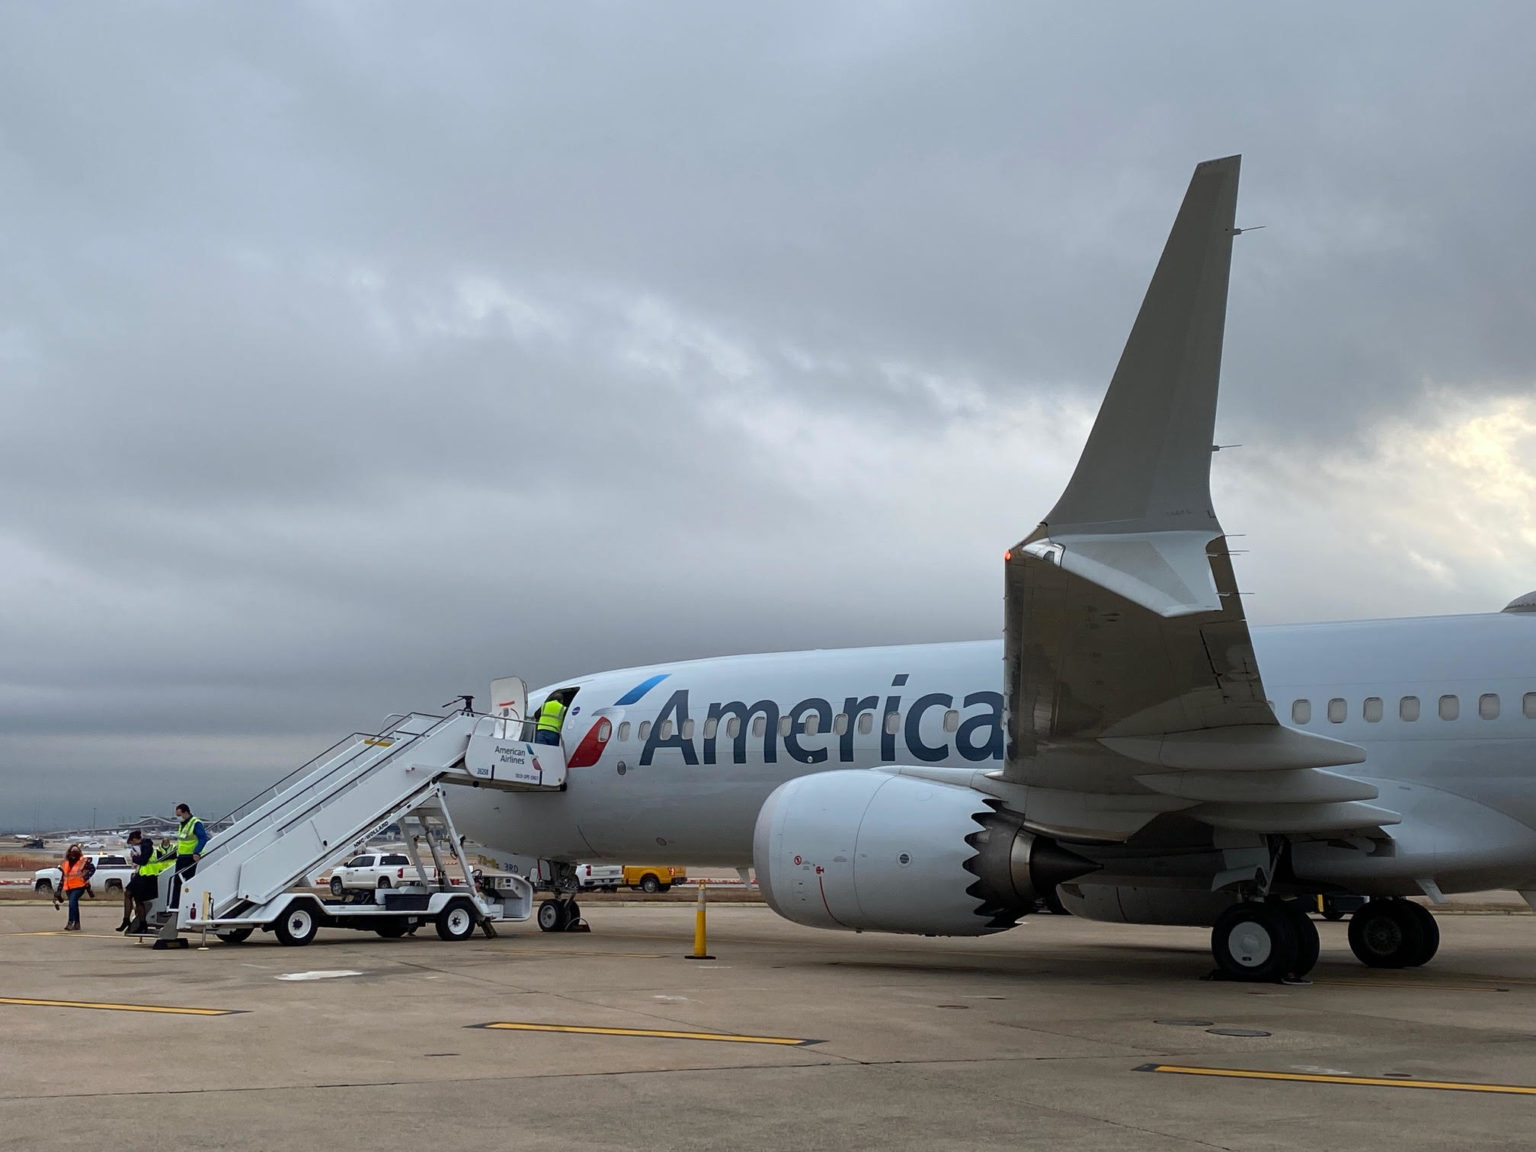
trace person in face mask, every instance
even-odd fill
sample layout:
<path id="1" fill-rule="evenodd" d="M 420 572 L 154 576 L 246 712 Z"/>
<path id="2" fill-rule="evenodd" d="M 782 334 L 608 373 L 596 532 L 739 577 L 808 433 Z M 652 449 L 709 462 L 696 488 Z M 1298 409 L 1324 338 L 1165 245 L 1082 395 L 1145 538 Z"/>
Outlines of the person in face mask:
<path id="1" fill-rule="evenodd" d="M 77 931 L 81 929 L 79 907 L 79 901 L 94 870 L 94 863 L 85 857 L 79 844 L 71 844 L 68 848 L 64 859 L 61 863 L 61 893 L 55 897 L 55 909 L 60 906 L 60 897 L 68 900 L 68 916 L 65 931 Z"/>

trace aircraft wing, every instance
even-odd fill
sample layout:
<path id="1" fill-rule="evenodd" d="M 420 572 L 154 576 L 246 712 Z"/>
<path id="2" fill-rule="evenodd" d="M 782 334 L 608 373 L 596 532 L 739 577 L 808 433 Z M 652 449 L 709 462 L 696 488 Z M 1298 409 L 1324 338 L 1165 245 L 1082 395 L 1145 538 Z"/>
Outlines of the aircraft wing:
<path id="1" fill-rule="evenodd" d="M 1222 529 L 1211 507 L 1209 479 L 1240 157 L 1198 164 L 1075 474 L 1051 513 L 1006 559 L 1005 652 L 1009 716 L 1004 782 L 1023 786 L 1023 813 L 1030 827 L 1063 838 L 1123 841 L 1161 813 L 1175 811 L 1218 828 L 1273 833 L 1342 832 L 1396 822 L 1398 816 L 1373 804 L 1375 787 L 1325 769 L 1364 761 L 1360 747 L 1280 725 L 1266 698 Z"/>

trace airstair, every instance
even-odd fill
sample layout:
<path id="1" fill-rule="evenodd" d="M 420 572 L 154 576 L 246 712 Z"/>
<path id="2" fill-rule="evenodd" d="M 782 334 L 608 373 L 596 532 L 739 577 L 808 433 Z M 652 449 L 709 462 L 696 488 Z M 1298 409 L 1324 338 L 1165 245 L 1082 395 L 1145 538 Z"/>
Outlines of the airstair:
<path id="1" fill-rule="evenodd" d="M 178 897 L 170 871 L 161 875 L 161 897 L 150 914 L 161 940 L 185 942 L 187 932 L 214 932 L 227 941 L 242 940 L 257 928 L 271 929 L 284 944 L 307 944 L 321 925 L 365 928 L 393 937 L 432 921 L 443 939 L 463 939 L 480 926 L 490 936 L 494 920 L 523 920 L 531 916 L 533 888 L 522 876 L 499 876 L 494 883 L 478 883 L 450 817 L 447 784 L 470 784 L 507 791 L 546 792 L 565 788 L 566 764 L 561 746 L 531 743 L 532 724 L 514 717 L 482 715 L 466 710 L 445 716 L 416 713 L 391 718 L 380 733 L 354 733 L 230 814 L 228 827 L 210 838 L 192 877 L 183 879 Z M 294 889 L 350 853 L 357 844 L 399 823 L 414 872 L 401 884 L 340 903 Z M 454 882 L 448 856 L 458 865 L 464 879 Z M 431 873 L 417 846 L 430 852 Z"/>

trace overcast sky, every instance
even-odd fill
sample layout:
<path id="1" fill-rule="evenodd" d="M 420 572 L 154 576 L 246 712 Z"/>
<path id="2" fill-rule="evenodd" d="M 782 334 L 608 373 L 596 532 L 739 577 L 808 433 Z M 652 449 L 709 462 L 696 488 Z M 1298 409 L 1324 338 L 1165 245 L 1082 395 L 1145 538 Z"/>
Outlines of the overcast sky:
<path id="1" fill-rule="evenodd" d="M 1037 524 L 1069 476 L 1195 162 L 1243 152 L 1239 224 L 1267 226 L 1236 242 L 1219 429 L 1217 512 L 1249 550 L 1238 569 L 1253 622 L 1487 611 L 1536 586 L 1536 68 L 1536 6 L 1511 4 L 720 4 L 4 5 L 0 27 L 0 829 L 164 812 L 184 798 L 211 817 L 344 733 L 519 673 L 535 685 L 585 671 L 730 652 L 988 637 L 1000 633 L 1002 551 Z"/>

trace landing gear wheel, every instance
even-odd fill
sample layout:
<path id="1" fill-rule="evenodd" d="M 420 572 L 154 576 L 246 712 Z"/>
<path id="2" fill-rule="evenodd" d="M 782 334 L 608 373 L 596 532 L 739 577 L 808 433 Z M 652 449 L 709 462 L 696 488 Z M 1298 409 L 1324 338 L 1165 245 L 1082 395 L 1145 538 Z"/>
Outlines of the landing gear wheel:
<path id="1" fill-rule="evenodd" d="M 465 901 L 456 901 L 451 903 L 440 912 L 435 921 L 436 932 L 441 939 L 447 941 L 458 941 L 470 938 L 473 934 L 477 924 L 477 918 L 474 907 Z"/>
<path id="2" fill-rule="evenodd" d="M 1411 967 L 1422 966 L 1430 961 L 1437 953 L 1440 942 L 1440 932 L 1437 922 L 1428 909 L 1412 901 L 1404 901 L 1405 906 L 1419 921 L 1423 934 L 1423 945 L 1418 955 L 1407 965 Z"/>
<path id="3" fill-rule="evenodd" d="M 1323 896 L 1321 902 L 1321 912 L 1324 918 L 1331 922 L 1336 922 L 1341 920 L 1345 917 L 1346 913 L 1331 896 Z"/>
<path id="4" fill-rule="evenodd" d="M 1295 970 L 1300 951 L 1292 918 L 1284 906 L 1264 903 L 1240 903 L 1226 910 L 1213 928 L 1211 948 L 1218 967 L 1230 978 L 1250 982 L 1278 981 Z"/>
<path id="5" fill-rule="evenodd" d="M 581 909 L 575 898 L 564 903 L 565 921 L 561 931 L 577 931 L 581 920 Z"/>
<path id="6" fill-rule="evenodd" d="M 1348 936 L 1351 949 L 1360 961 L 1370 967 L 1395 969 L 1422 964 L 1435 949 L 1426 942 L 1426 929 L 1420 914 L 1429 915 L 1407 900 L 1370 900 L 1350 920 Z"/>
<path id="7" fill-rule="evenodd" d="M 1297 902 L 1292 902 L 1284 905 L 1290 917 L 1297 942 L 1297 955 L 1294 967 L 1289 975 L 1299 979 L 1307 976 L 1317 963 L 1320 953 L 1320 940 L 1316 925 L 1311 919 L 1303 905 Z"/>
<path id="8" fill-rule="evenodd" d="M 344 895 L 345 891 L 344 885 L 339 877 L 333 876 L 329 882 L 329 889 L 333 896 L 340 897 Z"/>
<path id="9" fill-rule="evenodd" d="M 312 906 L 307 902 L 290 905 L 281 918 L 273 924 L 273 930 L 280 943 L 285 946 L 303 946 L 312 942 L 318 932 L 319 920 Z"/>
<path id="10" fill-rule="evenodd" d="M 659 878 L 652 874 L 647 874 L 642 877 L 639 887 L 647 894 L 657 894 L 663 890 Z"/>
<path id="11" fill-rule="evenodd" d="M 227 944 L 239 944 L 245 942 L 252 934 L 254 929 L 250 927 L 233 928 L 216 932 L 218 939 Z"/>
<path id="12" fill-rule="evenodd" d="M 552 899 L 547 899 L 540 904 L 536 916 L 538 925 L 541 930 L 547 932 L 555 932 L 564 931 L 568 921 L 565 909 L 565 904 L 558 900 Z"/>

